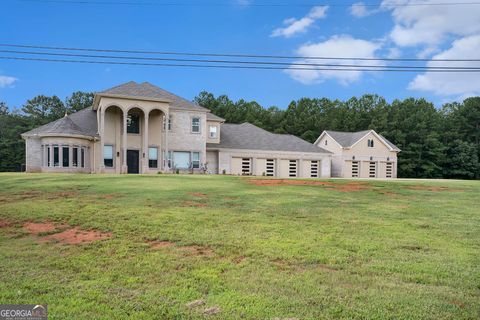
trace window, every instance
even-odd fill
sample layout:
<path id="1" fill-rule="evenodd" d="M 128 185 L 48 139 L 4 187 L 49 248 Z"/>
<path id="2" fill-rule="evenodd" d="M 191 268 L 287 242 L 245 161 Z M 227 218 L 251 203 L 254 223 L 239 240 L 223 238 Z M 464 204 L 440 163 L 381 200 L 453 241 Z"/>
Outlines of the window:
<path id="1" fill-rule="evenodd" d="M 311 161 L 310 176 L 313 178 L 318 178 L 319 176 L 319 161 Z"/>
<path id="2" fill-rule="evenodd" d="M 392 162 L 387 162 L 386 165 L 386 178 L 392 178 L 393 166 Z"/>
<path id="3" fill-rule="evenodd" d="M 369 162 L 369 177 L 371 178 L 375 178 L 376 176 L 376 162 Z"/>
<path id="4" fill-rule="evenodd" d="M 295 160 L 289 160 L 289 177 L 296 177 L 297 175 L 297 161 Z"/>
<path id="5" fill-rule="evenodd" d="M 78 167 L 78 149 L 79 148 L 75 147 L 73 148 L 72 149 L 72 166 L 74 167 Z"/>
<path id="6" fill-rule="evenodd" d="M 368 139 L 368 143 L 367 141 L 368 145 L 368 147 L 374 147 L 374 140 L 372 139 Z"/>
<path id="7" fill-rule="evenodd" d="M 172 118 L 173 117 L 169 116 L 168 121 L 168 130 L 170 131 L 172 128 Z M 163 128 L 165 131 L 166 127 L 165 118 L 164 116 L 163 124 Z"/>
<path id="8" fill-rule="evenodd" d="M 156 147 L 153 147 L 149 148 L 149 168 L 158 168 L 158 150 Z"/>
<path id="9" fill-rule="evenodd" d="M 58 146 L 54 146 L 54 150 L 53 148 L 54 154 L 54 166 L 58 167 L 59 165 L 59 148 Z"/>
<path id="10" fill-rule="evenodd" d="M 85 166 L 85 150 L 83 147 L 81 150 L 81 167 L 84 168 Z"/>
<path id="11" fill-rule="evenodd" d="M 199 133 L 200 131 L 200 118 L 195 118 L 197 117 L 193 118 L 192 119 L 192 127 L 191 129 L 192 133 Z"/>
<path id="12" fill-rule="evenodd" d="M 325 140 L 325 145 L 328 145 L 328 140 Z"/>
<path id="13" fill-rule="evenodd" d="M 51 166 L 50 151 L 50 146 L 47 146 L 47 166 Z"/>
<path id="14" fill-rule="evenodd" d="M 275 159 L 266 159 L 266 176 L 275 176 Z"/>
<path id="15" fill-rule="evenodd" d="M 198 152 L 193 152 L 192 155 L 192 168 L 197 169 L 195 168 L 200 168 L 200 153 Z"/>
<path id="16" fill-rule="evenodd" d="M 189 168 L 190 160 L 190 152 L 174 152 L 173 155 L 173 162 L 175 167 L 179 169 L 187 169 Z"/>
<path id="17" fill-rule="evenodd" d="M 213 139 L 217 138 L 217 126 L 209 126 L 209 137 Z"/>
<path id="18" fill-rule="evenodd" d="M 166 166 L 169 168 L 173 167 L 172 166 L 172 153 L 173 152 L 169 151 L 166 158 L 165 157 L 165 151 L 163 151 L 164 159 L 165 162 L 166 160 Z"/>
<path id="19" fill-rule="evenodd" d="M 62 163 L 63 167 L 69 167 L 69 147 L 62 147 Z"/>
<path id="20" fill-rule="evenodd" d="M 127 117 L 127 133 L 138 134 L 140 133 L 140 118 L 138 114 L 129 114 Z"/>
<path id="21" fill-rule="evenodd" d="M 242 163 L 241 161 L 242 167 L 242 175 L 251 175 L 251 159 L 249 158 L 242 158 Z"/>
<path id="22" fill-rule="evenodd" d="M 359 162 L 357 161 L 352 161 L 352 177 L 354 178 L 358 178 L 359 176 Z"/>
<path id="23" fill-rule="evenodd" d="M 104 163 L 105 167 L 113 167 L 113 146 L 111 145 L 105 145 L 104 148 Z"/>

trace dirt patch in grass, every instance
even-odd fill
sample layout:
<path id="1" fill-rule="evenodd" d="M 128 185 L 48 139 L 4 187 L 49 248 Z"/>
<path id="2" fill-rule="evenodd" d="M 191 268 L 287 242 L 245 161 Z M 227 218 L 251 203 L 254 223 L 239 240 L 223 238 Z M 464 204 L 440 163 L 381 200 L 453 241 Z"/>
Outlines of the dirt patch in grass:
<path id="1" fill-rule="evenodd" d="M 426 251 L 430 250 L 428 248 L 417 245 L 404 245 L 399 247 L 401 249 L 413 251 Z"/>
<path id="2" fill-rule="evenodd" d="M 202 202 L 190 201 L 184 201 L 182 204 L 183 207 L 195 207 L 200 208 L 207 207 L 207 204 Z"/>
<path id="3" fill-rule="evenodd" d="M 463 309 L 465 306 L 466 305 L 462 302 L 458 300 L 454 300 L 450 301 L 450 303 L 457 306 L 458 307 Z"/>
<path id="4" fill-rule="evenodd" d="M 69 244 L 76 244 L 89 243 L 94 241 L 103 240 L 111 237 L 113 233 L 107 232 L 103 232 L 95 230 L 83 230 L 77 227 L 62 231 L 64 232 L 57 233 L 42 237 L 40 241 L 44 242 L 55 241 L 60 243 Z"/>
<path id="5" fill-rule="evenodd" d="M 306 263 L 308 264 L 292 262 L 282 259 L 276 259 L 271 262 L 281 270 L 288 271 L 303 272 L 309 270 L 318 269 L 323 271 L 332 272 L 336 272 L 340 270 L 334 268 L 334 267 L 325 264 L 319 263 Z"/>
<path id="6" fill-rule="evenodd" d="M 201 198 L 206 198 L 207 196 L 207 194 L 199 192 L 189 192 L 188 195 Z"/>
<path id="7" fill-rule="evenodd" d="M 150 241 L 149 244 L 151 249 L 159 249 L 174 246 L 174 244 L 173 242 L 165 241 Z"/>
<path id="8" fill-rule="evenodd" d="M 245 256 L 239 256 L 235 258 L 231 261 L 235 264 L 240 264 L 247 259 L 246 258 Z"/>
<path id="9" fill-rule="evenodd" d="M 197 299 L 199 300 L 195 300 L 188 303 L 186 305 L 187 308 L 192 308 L 200 306 L 205 304 L 207 302 L 203 299 Z"/>
<path id="10" fill-rule="evenodd" d="M 220 313 L 221 309 L 219 307 L 215 306 L 215 307 L 206 308 L 203 312 L 204 315 L 215 315 L 219 313 Z"/>
<path id="11" fill-rule="evenodd" d="M 0 228 L 7 228 L 13 225 L 12 224 L 12 223 L 7 220 L 1 219 L 0 220 Z"/>
<path id="12" fill-rule="evenodd" d="M 50 222 L 44 222 L 38 223 L 30 222 L 26 222 L 23 226 L 24 230 L 25 230 L 29 233 L 35 235 L 46 232 L 52 232 L 56 230 L 57 230 L 57 228 L 54 223 Z"/>
<path id="13" fill-rule="evenodd" d="M 440 192 L 445 191 L 452 192 L 464 192 L 464 190 L 462 189 L 448 188 L 450 187 L 434 186 L 416 185 L 412 185 L 410 186 L 406 186 L 407 189 L 412 190 L 419 190 L 423 191 Z"/>
<path id="14" fill-rule="evenodd" d="M 178 247 L 178 249 L 189 255 L 200 256 L 205 256 L 210 257 L 214 255 L 214 251 L 211 248 L 197 245 L 194 245 L 190 246 L 182 246 Z"/>
<path id="15" fill-rule="evenodd" d="M 338 183 L 339 184 L 330 182 L 313 180 L 275 179 L 248 179 L 248 183 L 258 186 L 319 186 L 338 191 L 343 192 L 347 192 L 367 190 L 373 189 L 369 184 L 360 182 Z"/>

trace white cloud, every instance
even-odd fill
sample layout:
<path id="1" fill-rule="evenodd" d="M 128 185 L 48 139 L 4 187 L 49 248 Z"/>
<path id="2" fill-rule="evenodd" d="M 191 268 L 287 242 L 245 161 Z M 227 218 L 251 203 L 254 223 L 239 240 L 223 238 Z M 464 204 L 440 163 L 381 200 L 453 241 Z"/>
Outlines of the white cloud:
<path id="1" fill-rule="evenodd" d="M 377 10 L 368 10 L 367 6 L 362 2 L 357 2 L 359 3 L 354 3 L 349 9 L 350 14 L 355 17 L 360 18 L 362 18 L 373 14 L 377 12 Z"/>
<path id="2" fill-rule="evenodd" d="M 326 18 L 326 11 L 328 10 L 328 6 L 314 6 L 306 16 L 300 19 L 292 18 L 287 19 L 283 21 L 285 27 L 275 29 L 271 34 L 271 37 L 275 37 L 282 36 L 287 38 L 299 33 L 304 33 L 316 20 Z"/>
<path id="3" fill-rule="evenodd" d="M 396 59 L 401 57 L 402 53 L 400 49 L 395 47 L 393 47 L 389 49 L 387 56 L 387 58 L 392 59 Z"/>
<path id="4" fill-rule="evenodd" d="M 326 57 L 346 57 L 353 56 L 360 58 L 376 58 L 375 53 L 382 45 L 378 43 L 354 38 L 347 35 L 335 36 L 326 41 L 314 44 L 307 44 L 302 46 L 297 50 L 297 54 L 304 57 L 317 57 L 321 56 Z M 339 81 L 343 85 L 347 85 L 360 79 L 361 76 L 364 71 L 345 71 L 323 70 L 307 70 L 289 69 L 284 71 L 291 76 L 295 80 L 305 84 L 321 83 L 327 80 L 332 79 Z M 295 62 L 297 63 L 334 64 L 346 64 L 359 66 L 372 65 L 381 66 L 385 64 L 380 61 L 350 60 L 322 60 L 306 58 Z M 315 68 L 311 66 L 306 66 L 303 68 Z M 299 66 L 293 66 L 291 67 L 299 68 Z M 320 68 L 329 68 L 327 67 L 317 67 Z"/>
<path id="5" fill-rule="evenodd" d="M 476 7 L 468 5 L 454 5 L 448 6 L 444 5 L 410 5 L 412 4 L 419 4 L 418 0 L 384 0 L 381 5 L 382 9 L 391 10 L 395 25 L 389 34 L 391 38 L 399 47 L 424 45 L 430 48 L 435 48 L 446 40 L 451 36 L 468 36 L 480 32 L 480 14 Z M 420 3 L 438 3 L 438 0 L 425 0 Z M 405 4 L 411 4 L 408 6 L 400 6 Z"/>
<path id="6" fill-rule="evenodd" d="M 13 77 L 0 75 L 0 88 L 11 87 L 13 86 L 16 81 L 18 81 L 18 79 Z"/>
<path id="7" fill-rule="evenodd" d="M 480 95 L 480 73 L 443 73 L 428 72 L 416 76 L 414 80 L 410 83 L 408 89 L 429 92 L 441 96 L 457 96 L 460 98 L 472 95 Z M 450 48 L 434 56 L 433 59 L 477 59 L 480 51 L 480 35 L 469 36 L 455 41 Z M 450 65 L 448 66 L 474 67 L 480 67 L 480 62 L 447 62 L 431 61 L 426 64 L 430 67 Z"/>

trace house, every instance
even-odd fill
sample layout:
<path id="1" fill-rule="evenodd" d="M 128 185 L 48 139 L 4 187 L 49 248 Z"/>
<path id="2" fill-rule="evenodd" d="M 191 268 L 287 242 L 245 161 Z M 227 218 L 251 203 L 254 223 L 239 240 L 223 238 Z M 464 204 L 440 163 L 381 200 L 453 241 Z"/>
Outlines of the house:
<path id="1" fill-rule="evenodd" d="M 26 144 L 26 172 L 123 173 L 150 173 L 184 171 L 220 173 L 240 175 L 260 175 L 280 177 L 330 177 L 331 152 L 291 135 L 277 134 L 268 132 L 249 123 L 237 124 L 228 124 L 221 118 L 212 114 L 209 110 L 149 83 L 129 82 L 95 94 L 94 102 L 92 106 L 22 134 Z"/>
<path id="2" fill-rule="evenodd" d="M 333 153 L 332 157 L 331 174 L 333 177 L 354 178 L 397 178 L 397 155 L 401 150 L 384 137 L 372 130 L 365 130 L 367 131 L 351 132 L 323 131 L 314 144 Z"/>

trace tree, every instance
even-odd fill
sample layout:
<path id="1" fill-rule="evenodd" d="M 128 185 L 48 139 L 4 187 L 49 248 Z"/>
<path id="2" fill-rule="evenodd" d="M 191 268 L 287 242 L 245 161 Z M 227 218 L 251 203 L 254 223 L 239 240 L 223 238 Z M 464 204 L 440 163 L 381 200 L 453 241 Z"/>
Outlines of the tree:
<path id="1" fill-rule="evenodd" d="M 472 179 L 478 177 L 478 173 L 480 169 L 477 145 L 474 143 L 458 140 L 454 140 L 449 146 L 446 152 L 446 161 L 444 165 L 444 177 L 448 178 L 465 179 Z"/>
<path id="2" fill-rule="evenodd" d="M 65 106 L 68 113 L 73 113 L 92 106 L 93 104 L 94 97 L 94 93 L 88 92 L 77 91 L 73 93 L 72 94 L 72 95 L 68 97 L 67 98 L 65 102 Z"/>
<path id="3" fill-rule="evenodd" d="M 37 126 L 56 120 L 65 115 L 66 111 L 67 111 L 62 101 L 56 96 L 52 96 L 50 97 L 42 95 L 39 95 L 30 100 L 23 106 L 22 110 L 33 124 Z"/>

